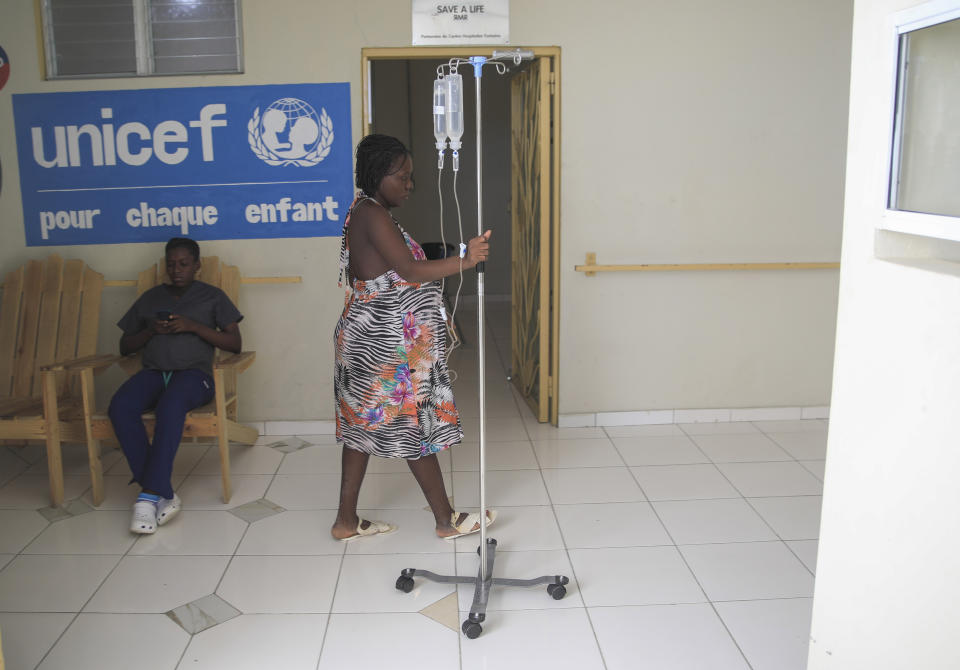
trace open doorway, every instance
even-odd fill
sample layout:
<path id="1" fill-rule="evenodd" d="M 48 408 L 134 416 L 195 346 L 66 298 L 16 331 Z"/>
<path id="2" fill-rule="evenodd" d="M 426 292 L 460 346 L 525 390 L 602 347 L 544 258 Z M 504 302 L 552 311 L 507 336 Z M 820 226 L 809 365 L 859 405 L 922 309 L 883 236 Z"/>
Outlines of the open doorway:
<path id="1" fill-rule="evenodd" d="M 476 216 L 477 206 L 475 132 L 475 99 L 469 67 L 462 67 L 465 82 L 464 101 L 466 125 L 459 168 L 455 176 L 451 168 L 452 157 L 447 149 L 443 172 L 439 173 L 442 189 L 438 192 L 437 154 L 432 124 L 431 103 L 437 67 L 449 59 L 380 59 L 370 63 L 370 80 L 369 131 L 397 137 L 413 152 L 415 189 L 399 213 L 403 227 L 421 244 L 440 242 L 440 210 L 442 193 L 444 234 L 447 241 L 456 244 L 460 238 L 454 194 L 455 185 L 460 208 L 464 240 L 476 236 L 477 226 Z M 509 301 L 511 292 L 510 235 L 510 81 L 507 76 L 483 76 L 483 226 L 494 231 L 494 252 L 486 266 L 485 289 L 487 301 Z M 476 295 L 476 282 L 464 281 L 463 295 Z"/>
<path id="2" fill-rule="evenodd" d="M 559 48 L 533 48 L 535 60 L 500 76 L 485 69 L 483 80 L 483 228 L 493 230 L 496 242 L 485 276 L 485 298 L 488 305 L 509 304 L 511 320 L 510 357 L 513 383 L 539 420 L 557 423 L 559 288 L 557 265 L 559 254 Z M 442 195 L 444 235 L 448 243 L 460 241 L 453 184 L 459 201 L 464 240 L 476 235 L 477 225 L 474 87 L 471 67 L 462 65 L 466 125 L 459 171 L 454 179 L 448 150 L 444 171 L 438 174 L 430 105 L 437 67 L 452 58 L 483 54 L 487 49 L 420 48 L 363 49 L 363 133 L 386 133 L 400 138 L 414 152 L 416 189 L 401 213 L 403 227 L 421 243 L 441 242 L 440 208 Z M 476 284 L 465 277 L 462 296 L 476 295 Z"/>

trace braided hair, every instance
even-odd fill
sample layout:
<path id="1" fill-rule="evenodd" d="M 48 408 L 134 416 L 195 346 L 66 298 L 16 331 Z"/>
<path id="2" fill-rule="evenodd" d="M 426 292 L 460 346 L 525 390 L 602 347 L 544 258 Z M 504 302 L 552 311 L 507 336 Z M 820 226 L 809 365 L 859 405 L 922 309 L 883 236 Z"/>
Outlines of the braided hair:
<path id="1" fill-rule="evenodd" d="M 383 178 L 392 172 L 397 162 L 410 155 L 410 152 L 398 138 L 381 134 L 372 134 L 363 138 L 356 147 L 356 186 L 368 196 L 372 197 L 376 193 Z"/>

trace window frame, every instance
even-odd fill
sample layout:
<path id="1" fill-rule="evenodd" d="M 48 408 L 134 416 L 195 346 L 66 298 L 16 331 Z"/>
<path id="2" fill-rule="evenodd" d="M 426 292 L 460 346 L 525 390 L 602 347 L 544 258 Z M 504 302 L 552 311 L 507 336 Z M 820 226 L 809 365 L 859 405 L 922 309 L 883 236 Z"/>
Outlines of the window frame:
<path id="1" fill-rule="evenodd" d="M 960 217 L 895 209 L 897 196 L 897 184 L 900 170 L 902 118 L 900 112 L 904 94 L 900 84 L 903 74 L 903 64 L 900 57 L 902 36 L 907 33 L 960 18 L 960 0 L 934 0 L 894 14 L 888 20 L 888 33 L 889 45 L 888 56 L 891 75 L 887 103 L 890 122 L 885 140 L 888 148 L 886 160 L 884 164 L 883 213 L 879 224 L 880 229 L 949 240 L 960 241 Z"/>
<path id="2" fill-rule="evenodd" d="M 153 42 L 150 7 L 150 0 L 131 0 L 134 12 L 134 32 L 137 72 L 78 74 L 65 75 L 57 73 L 56 58 L 56 48 L 53 31 L 51 0 L 36 0 L 41 24 L 45 73 L 45 80 L 72 80 L 139 77 L 154 77 L 244 74 L 242 18 L 242 0 L 233 0 L 235 11 L 235 29 L 237 52 L 237 70 L 214 70 L 195 72 L 158 73 L 154 71 Z"/>

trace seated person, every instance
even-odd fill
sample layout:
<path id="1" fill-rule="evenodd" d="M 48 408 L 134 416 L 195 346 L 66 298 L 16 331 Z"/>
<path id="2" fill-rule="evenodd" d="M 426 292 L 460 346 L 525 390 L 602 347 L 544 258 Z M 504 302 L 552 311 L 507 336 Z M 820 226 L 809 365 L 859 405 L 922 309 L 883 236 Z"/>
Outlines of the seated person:
<path id="1" fill-rule="evenodd" d="M 173 463 L 181 439 L 186 415 L 190 410 L 209 402 L 214 394 L 212 367 L 216 347 L 235 353 L 241 351 L 241 337 L 238 325 L 243 316 L 222 290 L 193 278 L 201 267 L 199 246 L 193 239 L 172 237 L 165 246 L 166 270 L 170 283 L 157 286 L 143 293 L 118 323 L 124 333 L 120 340 L 120 353 L 126 355 L 142 350 L 143 369 L 128 379 L 117 391 L 110 403 L 109 416 L 132 473 L 132 480 L 143 488 L 134 505 L 130 531 L 141 534 L 154 533 L 158 525 L 164 525 L 180 510 L 180 500 L 170 485 Z M 152 409 L 156 412 L 156 422 L 153 441 L 149 440 L 141 415 Z"/>

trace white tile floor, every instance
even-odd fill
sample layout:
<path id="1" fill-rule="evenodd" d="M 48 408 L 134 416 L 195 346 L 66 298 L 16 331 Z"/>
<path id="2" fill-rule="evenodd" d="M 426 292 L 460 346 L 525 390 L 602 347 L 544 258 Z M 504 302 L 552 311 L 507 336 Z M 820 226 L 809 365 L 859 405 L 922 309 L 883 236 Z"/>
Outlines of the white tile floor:
<path id="1" fill-rule="evenodd" d="M 503 379 L 509 344 L 508 313 L 504 304 L 489 304 L 487 499 L 501 513 L 490 534 L 498 540 L 496 575 L 520 578 L 562 573 L 572 579 L 565 599 L 554 601 L 543 589 L 493 589 L 482 636 L 470 641 L 456 629 L 470 606 L 473 589 L 418 580 L 410 595 L 393 588 L 402 567 L 471 575 L 477 570 L 476 538 L 444 542 L 432 534 L 432 516 L 404 463 L 372 462 L 360 500 L 366 516 L 398 523 L 398 533 L 343 545 L 329 538 L 339 487 L 339 451 L 329 436 L 266 436 L 254 447 L 233 447 L 234 496 L 229 506 L 221 504 L 215 448 L 185 443 L 177 463 L 175 480 L 185 510 L 154 536 L 135 537 L 126 530 L 134 488 L 126 486 L 126 465 L 116 452 L 107 456 L 107 501 L 95 511 L 75 504 L 75 515 L 51 522 L 37 510 L 48 506 L 43 449 L 0 447 L 0 624 L 8 669 L 208 669 L 359 670 L 365 668 L 604 668 L 801 670 L 805 665 L 815 567 L 827 425 L 821 420 L 556 429 L 536 423 Z M 467 346 L 452 359 L 461 376 L 455 387 L 468 438 L 440 460 L 457 508 L 478 506 L 477 405 L 475 349 Z M 67 498 L 89 501 L 83 450 L 66 449 Z M 168 612 L 204 597 L 221 614 L 196 620 L 193 635 Z M 286 510 L 248 522 L 237 508 L 262 498 Z M 459 318 L 469 342 L 475 340 L 466 309 Z"/>

